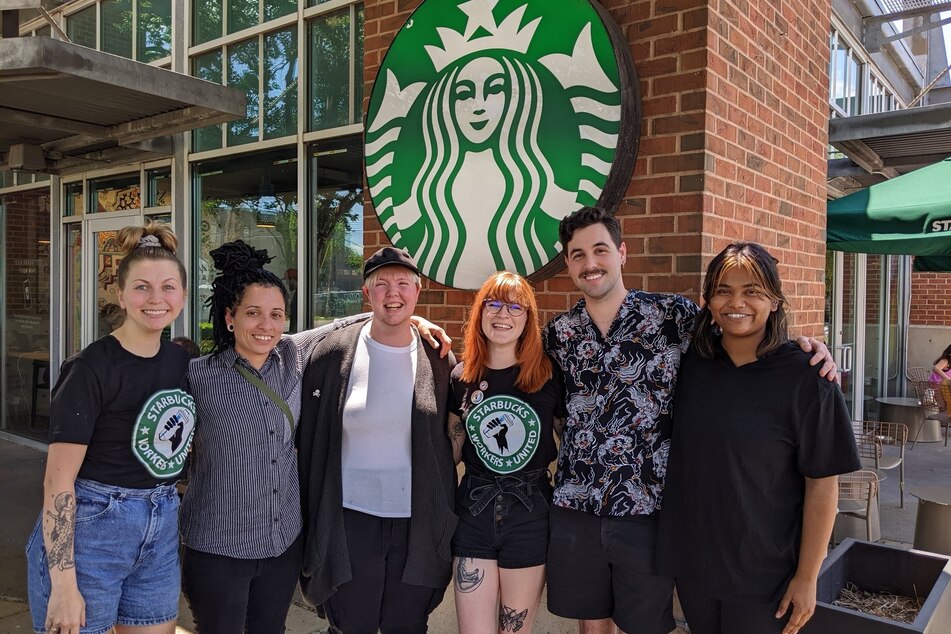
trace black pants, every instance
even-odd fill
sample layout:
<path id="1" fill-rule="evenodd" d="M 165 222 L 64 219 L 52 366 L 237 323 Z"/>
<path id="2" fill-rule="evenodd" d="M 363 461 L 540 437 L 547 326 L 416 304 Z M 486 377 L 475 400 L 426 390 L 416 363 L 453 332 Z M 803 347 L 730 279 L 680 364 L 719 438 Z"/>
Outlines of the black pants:
<path id="1" fill-rule="evenodd" d="M 774 618 L 780 600 L 762 604 L 740 604 L 721 601 L 712 597 L 700 586 L 679 576 L 676 580 L 677 593 L 690 631 L 695 634 L 780 634 L 788 621 L 793 609 L 792 605 L 781 619 Z"/>
<path id="2" fill-rule="evenodd" d="M 406 518 L 384 518 L 344 509 L 345 528 L 353 580 L 340 586 L 324 605 L 327 617 L 334 631 L 346 634 L 376 634 L 379 630 L 386 634 L 424 634 L 427 630 L 428 615 L 440 602 L 445 590 L 407 584 L 401 581 L 406 562 L 410 520 Z"/>
<path id="3" fill-rule="evenodd" d="M 289 548 L 278 557 L 259 559 L 238 559 L 197 551 L 186 547 L 183 556 L 183 589 L 193 614 L 197 632 L 201 634 L 282 634 L 288 611 L 302 566 L 302 539 L 300 535 Z"/>

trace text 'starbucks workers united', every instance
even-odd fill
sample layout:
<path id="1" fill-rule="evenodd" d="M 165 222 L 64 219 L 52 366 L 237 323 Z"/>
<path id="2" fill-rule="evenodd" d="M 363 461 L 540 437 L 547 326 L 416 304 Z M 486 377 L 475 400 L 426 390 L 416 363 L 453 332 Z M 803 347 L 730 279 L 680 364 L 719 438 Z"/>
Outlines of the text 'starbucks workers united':
<path id="1" fill-rule="evenodd" d="M 452 287 L 475 289 L 494 271 L 505 269 L 532 276 L 559 254 L 558 221 L 581 206 L 599 204 L 612 210 L 617 202 L 603 200 L 612 179 L 627 187 L 636 150 L 636 107 L 629 104 L 633 69 L 626 44 L 616 51 L 611 32 L 590 0 L 425 0 L 398 33 L 383 62 L 371 95 L 366 130 L 366 168 L 370 193 L 384 230 L 396 246 L 408 248 L 427 277 Z"/>
<path id="2" fill-rule="evenodd" d="M 181 473 L 188 455 L 195 425 L 195 408 L 193 398 L 181 389 L 169 389 L 156 392 L 148 399 L 136 419 L 133 431 L 132 444 L 133 453 L 151 475 L 157 478 L 170 478 Z"/>
<path id="3" fill-rule="evenodd" d="M 507 396 L 493 396 L 481 401 L 470 409 L 465 418 L 465 425 L 468 437 L 482 463 L 490 470 L 499 474 L 509 474 L 522 469 L 533 457 L 538 447 L 541 429 L 541 421 L 538 415 L 530 405 L 518 398 Z"/>

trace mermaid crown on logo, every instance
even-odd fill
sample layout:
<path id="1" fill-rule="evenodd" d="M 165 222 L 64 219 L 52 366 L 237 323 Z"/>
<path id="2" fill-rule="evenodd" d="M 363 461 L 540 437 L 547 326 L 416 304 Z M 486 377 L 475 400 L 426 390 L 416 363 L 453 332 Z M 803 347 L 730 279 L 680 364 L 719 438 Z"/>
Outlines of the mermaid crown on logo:
<path id="1" fill-rule="evenodd" d="M 509 50 L 525 54 L 528 49 L 542 17 L 537 18 L 520 28 L 527 5 L 523 5 L 512 12 L 499 24 L 495 20 L 493 12 L 499 0 L 471 0 L 457 7 L 470 17 L 463 33 L 444 27 L 437 27 L 437 32 L 442 42 L 442 48 L 434 45 L 428 45 L 424 47 L 438 73 L 457 60 L 476 52 L 491 50 Z"/>

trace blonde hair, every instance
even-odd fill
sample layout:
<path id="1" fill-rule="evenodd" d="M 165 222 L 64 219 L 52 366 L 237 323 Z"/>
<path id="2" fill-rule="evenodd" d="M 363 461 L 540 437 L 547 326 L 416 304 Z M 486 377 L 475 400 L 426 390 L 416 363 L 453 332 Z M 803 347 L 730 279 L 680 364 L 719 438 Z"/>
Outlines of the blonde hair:
<path id="1" fill-rule="evenodd" d="M 421 277 L 410 269 L 404 266 L 396 264 L 389 265 L 380 267 L 370 273 L 364 281 L 363 286 L 365 288 L 369 288 L 375 283 L 381 272 L 390 267 L 398 267 L 406 271 L 407 273 L 414 282 L 417 288 L 421 288 Z"/>
<path id="2" fill-rule="evenodd" d="M 180 275 L 183 288 L 187 287 L 187 274 L 184 266 L 176 255 L 178 240 L 171 228 L 166 224 L 149 221 L 145 226 L 128 226 L 119 230 L 117 237 L 119 249 L 123 256 L 117 271 L 118 285 L 120 289 L 124 289 L 130 266 L 139 261 L 145 261 L 168 260 L 176 263 Z"/>

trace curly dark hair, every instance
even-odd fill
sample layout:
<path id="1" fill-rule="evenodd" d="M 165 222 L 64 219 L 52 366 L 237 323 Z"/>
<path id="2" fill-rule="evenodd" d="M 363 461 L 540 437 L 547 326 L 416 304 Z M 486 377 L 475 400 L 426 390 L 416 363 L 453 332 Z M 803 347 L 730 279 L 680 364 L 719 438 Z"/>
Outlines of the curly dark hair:
<path id="1" fill-rule="evenodd" d="M 240 239 L 222 245 L 210 252 L 215 266 L 221 273 L 212 281 L 212 294 L 207 303 L 210 308 L 210 319 L 213 329 L 213 345 L 212 354 L 216 355 L 235 345 L 235 337 L 233 332 L 228 331 L 225 316 L 229 310 L 233 312 L 241 302 L 245 291 L 248 286 L 255 284 L 267 287 L 276 287 L 281 291 L 286 308 L 289 298 L 288 291 L 279 276 L 263 267 L 273 259 L 265 249 L 256 249 Z"/>
<path id="2" fill-rule="evenodd" d="M 604 225 L 616 247 L 620 247 L 622 240 L 622 232 L 620 223 L 613 214 L 599 207 L 584 207 L 568 215 L 561 220 L 559 226 L 559 238 L 564 250 L 567 250 L 568 243 L 572 238 L 575 231 L 599 223 Z"/>

